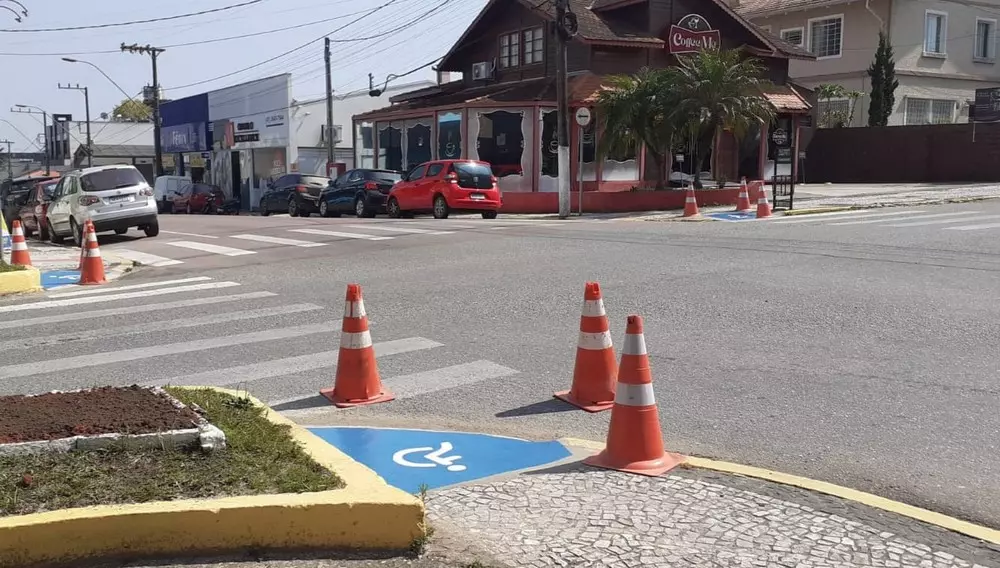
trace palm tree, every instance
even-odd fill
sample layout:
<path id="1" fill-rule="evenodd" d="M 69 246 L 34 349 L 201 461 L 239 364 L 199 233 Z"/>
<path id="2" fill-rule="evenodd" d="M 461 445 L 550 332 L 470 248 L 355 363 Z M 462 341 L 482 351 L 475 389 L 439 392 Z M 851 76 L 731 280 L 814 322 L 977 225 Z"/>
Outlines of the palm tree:
<path id="1" fill-rule="evenodd" d="M 763 90 L 769 83 L 764 77 L 764 68 L 757 60 L 745 57 L 740 50 L 721 50 L 716 48 L 703 50 L 695 54 L 678 56 L 679 65 L 666 70 L 671 77 L 667 80 L 675 87 L 677 104 L 675 111 L 695 141 L 692 151 L 695 166 L 694 185 L 700 187 L 701 154 L 702 136 L 713 141 L 722 129 L 730 131 L 738 137 L 742 137 L 753 127 L 761 123 L 769 123 L 774 118 L 776 109 L 763 95 Z"/>
<path id="2" fill-rule="evenodd" d="M 604 123 L 597 151 L 600 160 L 610 155 L 626 154 L 644 147 L 657 167 L 657 190 L 664 187 L 666 166 L 677 130 L 672 109 L 675 104 L 674 97 L 675 88 L 669 83 L 666 71 L 643 68 L 634 76 L 610 76 L 605 79 L 605 88 L 600 92 L 597 103 L 598 117 Z"/>

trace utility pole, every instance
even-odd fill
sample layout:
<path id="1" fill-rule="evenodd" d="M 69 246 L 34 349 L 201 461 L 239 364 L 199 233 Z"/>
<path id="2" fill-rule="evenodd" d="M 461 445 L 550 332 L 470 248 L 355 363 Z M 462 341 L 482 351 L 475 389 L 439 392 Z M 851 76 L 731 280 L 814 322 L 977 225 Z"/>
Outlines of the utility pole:
<path id="1" fill-rule="evenodd" d="M 325 48 L 324 52 L 326 73 L 326 135 L 327 157 L 327 175 L 330 176 L 334 163 L 334 147 L 333 106 L 333 94 L 331 64 L 331 42 L 329 38 L 325 38 Z"/>
<path id="2" fill-rule="evenodd" d="M 578 23 L 576 15 L 568 9 L 568 0 L 556 0 L 556 31 L 558 43 L 556 53 L 556 81 L 558 154 L 557 152 L 558 174 L 558 190 L 559 218 L 564 219 L 569 217 L 571 213 L 571 174 L 570 169 L 568 128 L 569 116 L 567 68 L 567 42 L 575 36 L 578 30 Z"/>
<path id="3" fill-rule="evenodd" d="M 91 123 L 89 101 L 89 92 L 88 87 L 80 87 L 79 84 L 73 86 L 68 84 L 65 86 L 58 84 L 58 89 L 71 90 L 77 90 L 83 92 L 85 99 L 86 131 L 87 137 L 86 143 L 87 149 L 87 162 L 89 168 L 93 166 L 92 160 L 93 146 L 91 135 Z"/>
<path id="4" fill-rule="evenodd" d="M 6 144 L 7 148 L 7 152 L 6 156 L 8 180 L 13 180 L 12 161 L 12 150 L 11 150 L 13 142 L 9 140 L 0 140 L 0 144 Z"/>
<path id="5" fill-rule="evenodd" d="M 29 105 L 13 105 L 17 108 L 10 108 L 11 112 L 34 114 L 43 114 L 43 133 L 45 140 L 45 161 L 46 175 L 51 175 L 50 152 L 54 153 L 55 148 L 54 144 L 50 146 L 50 137 L 48 131 L 48 114 L 45 110 L 38 107 L 34 107 Z M 52 126 L 55 128 L 55 121 Z"/>
<path id="6" fill-rule="evenodd" d="M 123 42 L 120 47 L 122 52 L 127 51 L 131 53 L 147 54 L 151 56 L 152 64 L 153 113 L 154 133 L 154 151 L 155 155 L 154 164 L 154 168 L 156 177 L 163 175 L 162 160 L 162 148 L 160 136 L 161 124 L 159 103 L 160 105 L 160 87 L 158 82 L 157 65 L 157 59 L 159 54 L 165 51 L 165 49 L 151 46 L 150 45 L 140 46 L 136 44 L 127 45 Z"/>

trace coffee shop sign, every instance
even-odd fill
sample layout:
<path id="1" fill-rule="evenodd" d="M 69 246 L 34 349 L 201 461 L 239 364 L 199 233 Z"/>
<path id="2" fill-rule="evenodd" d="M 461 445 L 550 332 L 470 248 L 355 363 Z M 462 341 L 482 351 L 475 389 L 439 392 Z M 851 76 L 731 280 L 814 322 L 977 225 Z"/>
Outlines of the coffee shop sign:
<path id="1" fill-rule="evenodd" d="M 669 33 L 668 47 L 670 54 L 682 54 L 695 53 L 705 49 L 713 49 L 719 47 L 721 39 L 719 30 L 712 29 L 707 20 L 698 14 L 690 14 L 683 17 L 677 24 L 671 25 Z"/>

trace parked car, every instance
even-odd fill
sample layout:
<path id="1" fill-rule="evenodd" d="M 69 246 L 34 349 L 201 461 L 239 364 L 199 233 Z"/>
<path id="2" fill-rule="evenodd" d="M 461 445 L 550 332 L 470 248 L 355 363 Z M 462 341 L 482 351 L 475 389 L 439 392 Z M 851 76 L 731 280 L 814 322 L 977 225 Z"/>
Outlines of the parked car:
<path id="1" fill-rule="evenodd" d="M 170 196 L 177 192 L 184 186 L 193 183 L 191 179 L 185 176 L 166 175 L 155 178 L 153 190 L 158 207 L 158 213 L 170 211 L 171 207 L 171 201 Z"/>
<path id="2" fill-rule="evenodd" d="M 155 237 L 159 232 L 156 203 L 152 189 L 138 170 L 132 165 L 111 165 L 80 169 L 66 174 L 61 178 L 49 205 L 45 221 L 49 232 L 51 242 L 58 243 L 71 235 L 78 246 L 82 243 L 82 226 L 87 219 L 92 220 L 96 232 L 113 231 L 117 234 L 124 234 L 132 227 L 137 227 L 149 237 Z"/>
<path id="3" fill-rule="evenodd" d="M 202 183 L 187 183 L 169 196 L 169 213 L 187 212 L 187 214 L 198 213 L 206 213 L 210 212 L 215 199 L 214 193 L 222 190 L 216 186 Z"/>
<path id="4" fill-rule="evenodd" d="M 207 212 L 222 215 L 238 215 L 240 210 L 240 200 L 227 197 L 222 189 L 217 186 L 213 186 L 212 194 L 208 204 L 208 208 Z"/>
<path id="5" fill-rule="evenodd" d="M 36 232 L 41 240 L 49 240 L 49 234 L 45 221 L 49 205 L 58 183 L 58 179 L 52 179 L 47 181 L 36 182 L 28 195 L 26 200 L 18 212 L 17 218 L 20 220 L 26 237 L 32 236 Z"/>
<path id="6" fill-rule="evenodd" d="M 339 216 L 343 213 L 353 213 L 358 217 L 373 217 L 380 213 L 385 213 L 385 205 L 389 194 L 393 186 L 402 179 L 402 173 L 391 170 L 369 169 L 355 169 L 348 171 L 339 177 L 327 188 L 322 191 L 319 198 L 319 212 L 322 217 Z"/>
<path id="7" fill-rule="evenodd" d="M 324 176 L 295 173 L 289 173 L 281 176 L 269 185 L 262 197 L 259 205 L 261 215 L 266 216 L 272 213 L 288 213 L 292 216 L 308 216 L 312 213 L 319 213 L 318 198 L 321 191 L 331 183 L 330 178 Z"/>
<path id="8" fill-rule="evenodd" d="M 13 220 L 16 219 L 21 208 L 29 197 L 31 191 L 38 182 L 53 180 L 58 180 L 60 174 L 52 174 L 52 175 L 17 178 L 13 180 L 4 180 L 0 187 L 0 208 L 2 208 L 3 215 L 6 222 L 8 231 L 11 230 Z"/>
<path id="9" fill-rule="evenodd" d="M 480 212 L 484 219 L 495 219 L 502 204 L 502 198 L 497 179 L 493 174 L 490 166 L 487 162 L 464 160 L 443 160 L 424 163 L 412 169 L 391 189 L 386 206 L 388 215 L 394 219 L 406 214 L 431 212 L 435 218 L 442 219 L 447 218 L 451 212 Z"/>

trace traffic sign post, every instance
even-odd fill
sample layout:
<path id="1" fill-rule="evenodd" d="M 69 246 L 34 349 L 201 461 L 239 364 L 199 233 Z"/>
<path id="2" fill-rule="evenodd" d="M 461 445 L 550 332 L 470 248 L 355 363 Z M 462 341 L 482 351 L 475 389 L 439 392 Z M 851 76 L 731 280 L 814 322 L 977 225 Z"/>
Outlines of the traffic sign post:
<path id="1" fill-rule="evenodd" d="M 586 127 L 591 123 L 592 117 L 590 109 L 586 107 L 581 107 L 576 110 L 575 116 L 575 120 L 578 126 L 578 197 L 579 201 L 578 206 L 580 216 L 583 216 L 583 160 L 584 136 Z"/>
<path id="2" fill-rule="evenodd" d="M 777 208 L 779 201 L 787 204 L 787 209 L 792 210 L 795 180 L 793 175 L 778 175 L 778 164 L 790 164 L 790 174 L 794 173 L 792 140 L 789 132 L 779 127 L 772 131 L 770 137 L 775 146 L 774 165 L 771 183 L 772 187 L 772 204 Z"/>

